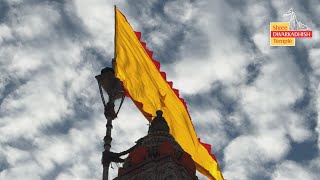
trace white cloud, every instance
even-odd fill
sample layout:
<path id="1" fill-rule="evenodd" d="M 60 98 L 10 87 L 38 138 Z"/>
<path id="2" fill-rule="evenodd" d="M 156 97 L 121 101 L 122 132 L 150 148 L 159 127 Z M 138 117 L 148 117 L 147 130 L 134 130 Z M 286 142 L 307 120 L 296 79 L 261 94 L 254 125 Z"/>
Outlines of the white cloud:
<path id="1" fill-rule="evenodd" d="M 8 40 L 12 38 L 12 33 L 10 28 L 6 25 L 0 25 L 0 46 L 4 40 Z"/>
<path id="2" fill-rule="evenodd" d="M 242 93 L 242 106 L 257 128 L 256 132 L 260 130 L 263 132 L 270 130 L 270 128 L 277 129 L 283 129 L 285 133 L 289 134 L 294 140 L 300 142 L 310 137 L 310 133 L 304 121 L 303 117 L 291 110 L 291 107 L 294 102 L 303 95 L 303 89 L 305 85 L 302 79 L 302 75 L 299 71 L 289 55 L 285 52 L 277 51 L 273 50 L 273 54 L 271 55 L 269 63 L 264 65 L 261 70 L 261 74 L 253 86 L 244 87 Z"/>
<path id="3" fill-rule="evenodd" d="M 295 162 L 291 161 L 284 161 L 283 163 L 279 164 L 279 165 L 276 170 L 272 175 L 272 179 L 275 180 L 298 180 L 302 179 L 309 180 L 314 180 L 318 178 L 314 176 L 313 175 L 313 174 L 305 168 Z"/>
<path id="4" fill-rule="evenodd" d="M 268 36 L 269 32 L 268 30 L 263 30 L 265 31 L 255 33 L 252 38 L 253 38 L 253 40 L 255 44 L 263 54 L 269 54 L 270 52 L 270 43 L 269 39 L 270 40 Z"/>
<path id="5" fill-rule="evenodd" d="M 192 4 L 188 2 L 180 0 L 176 1 L 171 1 L 166 3 L 164 7 L 164 11 L 166 15 L 168 15 L 171 19 L 176 21 L 179 23 L 184 23 L 189 20 L 192 16 Z"/>
<path id="6" fill-rule="evenodd" d="M 223 124 L 223 118 L 219 112 L 215 110 L 209 109 L 208 110 L 198 111 L 191 111 L 190 115 L 193 119 L 193 124 L 195 124 L 200 127 L 200 128 L 199 128 L 195 130 L 199 130 L 196 135 L 200 138 L 201 138 L 201 142 L 208 143 L 212 144 L 212 149 L 216 152 L 220 151 L 229 141 L 230 139 L 227 134 L 225 128 Z M 206 130 L 206 131 L 201 130 L 201 128 L 208 128 Z"/>
<path id="7" fill-rule="evenodd" d="M 55 9 L 55 7 L 46 3 L 40 3 L 39 5 L 33 6 L 26 5 L 19 9 L 15 8 L 11 8 L 10 13 L 8 14 L 10 25 L 14 27 L 13 31 L 17 36 L 23 40 L 30 40 L 35 39 L 40 36 L 46 36 L 46 37 L 50 36 L 52 37 L 57 35 L 51 33 L 55 26 L 59 21 L 60 17 L 59 13 Z M 41 14 L 41 16 L 38 15 Z"/>
<path id="8" fill-rule="evenodd" d="M 272 131 L 272 133 L 266 133 L 259 135 L 244 135 L 236 138 L 231 141 L 224 151 L 224 159 L 225 165 L 224 174 L 225 178 L 230 179 L 251 179 L 250 177 L 254 175 L 262 175 L 266 176 L 268 174 L 259 174 L 264 172 L 263 165 L 264 164 L 272 162 L 276 162 L 282 159 L 286 155 L 289 150 L 290 145 L 287 139 L 285 138 L 283 133 L 279 131 Z M 241 176 L 238 176 L 240 172 Z"/>
<path id="9" fill-rule="evenodd" d="M 215 4 L 211 3 L 204 3 L 195 7 L 197 11 L 193 17 L 194 18 L 195 26 L 205 33 L 209 44 L 205 42 L 199 42 L 208 47 L 208 55 L 201 57 L 192 54 L 192 49 L 185 49 L 182 43 L 181 60 L 177 63 L 176 63 L 174 68 L 175 76 L 173 79 L 174 85 L 183 93 L 192 94 L 204 92 L 208 89 L 210 89 L 211 84 L 216 81 L 221 81 L 225 84 L 230 85 L 235 85 L 242 81 L 245 77 L 245 67 L 250 61 L 246 52 L 242 48 L 238 38 L 237 39 L 238 22 L 238 16 L 225 16 L 225 13 L 233 11 L 224 3 L 219 3 Z M 191 36 L 188 43 L 191 43 L 195 37 Z M 228 24 L 234 24 L 231 26 L 225 26 L 226 22 Z M 208 11 L 215 12 L 214 14 L 208 13 Z"/>
<path id="10" fill-rule="evenodd" d="M 113 46 L 114 26 L 114 6 L 110 3 L 106 1 L 94 0 L 90 1 L 82 0 L 74 0 L 75 9 L 71 9 L 72 11 L 75 10 L 77 14 L 82 21 L 92 37 L 88 43 L 95 46 L 100 47 L 107 51 L 110 55 L 113 51 Z"/>

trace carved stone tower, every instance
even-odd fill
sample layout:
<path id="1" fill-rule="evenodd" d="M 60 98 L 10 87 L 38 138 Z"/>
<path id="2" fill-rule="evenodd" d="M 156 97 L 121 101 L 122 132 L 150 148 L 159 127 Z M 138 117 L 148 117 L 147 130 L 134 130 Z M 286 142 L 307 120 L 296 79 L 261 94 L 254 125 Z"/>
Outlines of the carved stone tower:
<path id="1" fill-rule="evenodd" d="M 118 177 L 113 180 L 182 180 L 197 180 L 195 164 L 190 155 L 184 151 L 169 132 L 169 128 L 166 122 L 162 116 L 162 112 L 157 110 L 157 117 L 154 118 L 149 129 L 148 135 L 138 140 L 134 148 L 130 153 L 128 157 L 126 158 L 122 168 L 119 168 Z"/>

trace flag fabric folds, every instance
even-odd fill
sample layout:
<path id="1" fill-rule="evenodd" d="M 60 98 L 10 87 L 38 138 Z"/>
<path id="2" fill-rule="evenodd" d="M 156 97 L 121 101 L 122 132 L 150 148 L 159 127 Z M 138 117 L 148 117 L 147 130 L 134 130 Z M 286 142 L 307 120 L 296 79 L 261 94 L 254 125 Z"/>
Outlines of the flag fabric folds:
<path id="1" fill-rule="evenodd" d="M 135 32 L 127 21 L 124 15 L 115 7 L 115 14 L 116 18 L 115 27 L 115 56 L 116 60 L 114 66 L 115 74 L 121 81 L 125 89 L 135 104 L 147 119 L 151 122 L 157 110 L 162 110 L 167 123 L 170 128 L 170 132 L 183 149 L 192 156 L 192 158 L 195 162 L 198 171 L 211 179 L 223 180 L 223 177 L 219 168 L 219 166 L 214 156 L 210 152 L 212 147 L 208 144 L 201 143 L 196 134 L 184 100 L 180 98 L 178 90 L 172 88 L 172 82 L 167 82 L 165 73 L 160 71 L 160 63 L 152 59 L 152 52 L 147 49 L 145 43 L 140 41 L 141 37 L 141 33 Z"/>

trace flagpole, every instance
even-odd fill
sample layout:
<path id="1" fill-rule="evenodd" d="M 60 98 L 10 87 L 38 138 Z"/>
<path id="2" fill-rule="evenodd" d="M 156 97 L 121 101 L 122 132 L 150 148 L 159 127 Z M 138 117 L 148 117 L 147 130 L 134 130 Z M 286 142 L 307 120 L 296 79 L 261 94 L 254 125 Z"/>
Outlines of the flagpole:
<path id="1" fill-rule="evenodd" d="M 109 153 L 111 148 L 111 140 L 112 142 L 111 131 L 113 126 L 112 125 L 112 121 L 114 118 L 109 117 L 111 116 L 106 116 L 107 119 L 106 130 L 106 134 L 104 138 L 104 153 L 105 155 Z M 108 159 L 108 161 L 103 163 L 103 175 L 102 180 L 108 180 L 109 168 L 111 162 Z M 114 45 L 114 58 L 112 63 L 113 69 L 115 65 L 116 49 L 116 12 L 116 5 L 114 5 L 115 24 L 115 28 Z M 113 107 L 112 108 L 113 110 L 114 106 L 114 102 L 113 97 L 109 96 L 109 101 L 105 107 L 105 115 L 106 115 L 106 111 L 111 107 L 107 107 L 108 105 Z M 110 98 L 112 98 L 111 102 L 110 99 Z"/>

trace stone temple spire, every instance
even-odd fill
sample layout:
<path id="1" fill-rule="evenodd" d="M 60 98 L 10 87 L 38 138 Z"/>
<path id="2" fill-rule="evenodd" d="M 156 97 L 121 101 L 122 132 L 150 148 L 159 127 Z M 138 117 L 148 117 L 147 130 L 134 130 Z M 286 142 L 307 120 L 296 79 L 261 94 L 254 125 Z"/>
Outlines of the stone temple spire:
<path id="1" fill-rule="evenodd" d="M 156 112 L 157 116 L 153 120 L 149 129 L 148 135 L 138 140 L 137 143 L 127 157 L 124 162 L 123 167 L 119 168 L 118 175 L 114 180 L 182 180 L 197 180 L 195 164 L 190 155 L 183 150 L 170 133 L 170 129 L 165 120 L 162 116 L 163 112 L 159 110 Z"/>
<path id="2" fill-rule="evenodd" d="M 169 126 L 168 126 L 166 121 L 162 116 L 163 112 L 160 110 L 159 109 L 156 113 L 157 115 L 153 120 L 150 127 L 149 126 L 149 130 L 148 133 L 152 132 L 161 131 L 169 133 L 170 131 Z"/>

